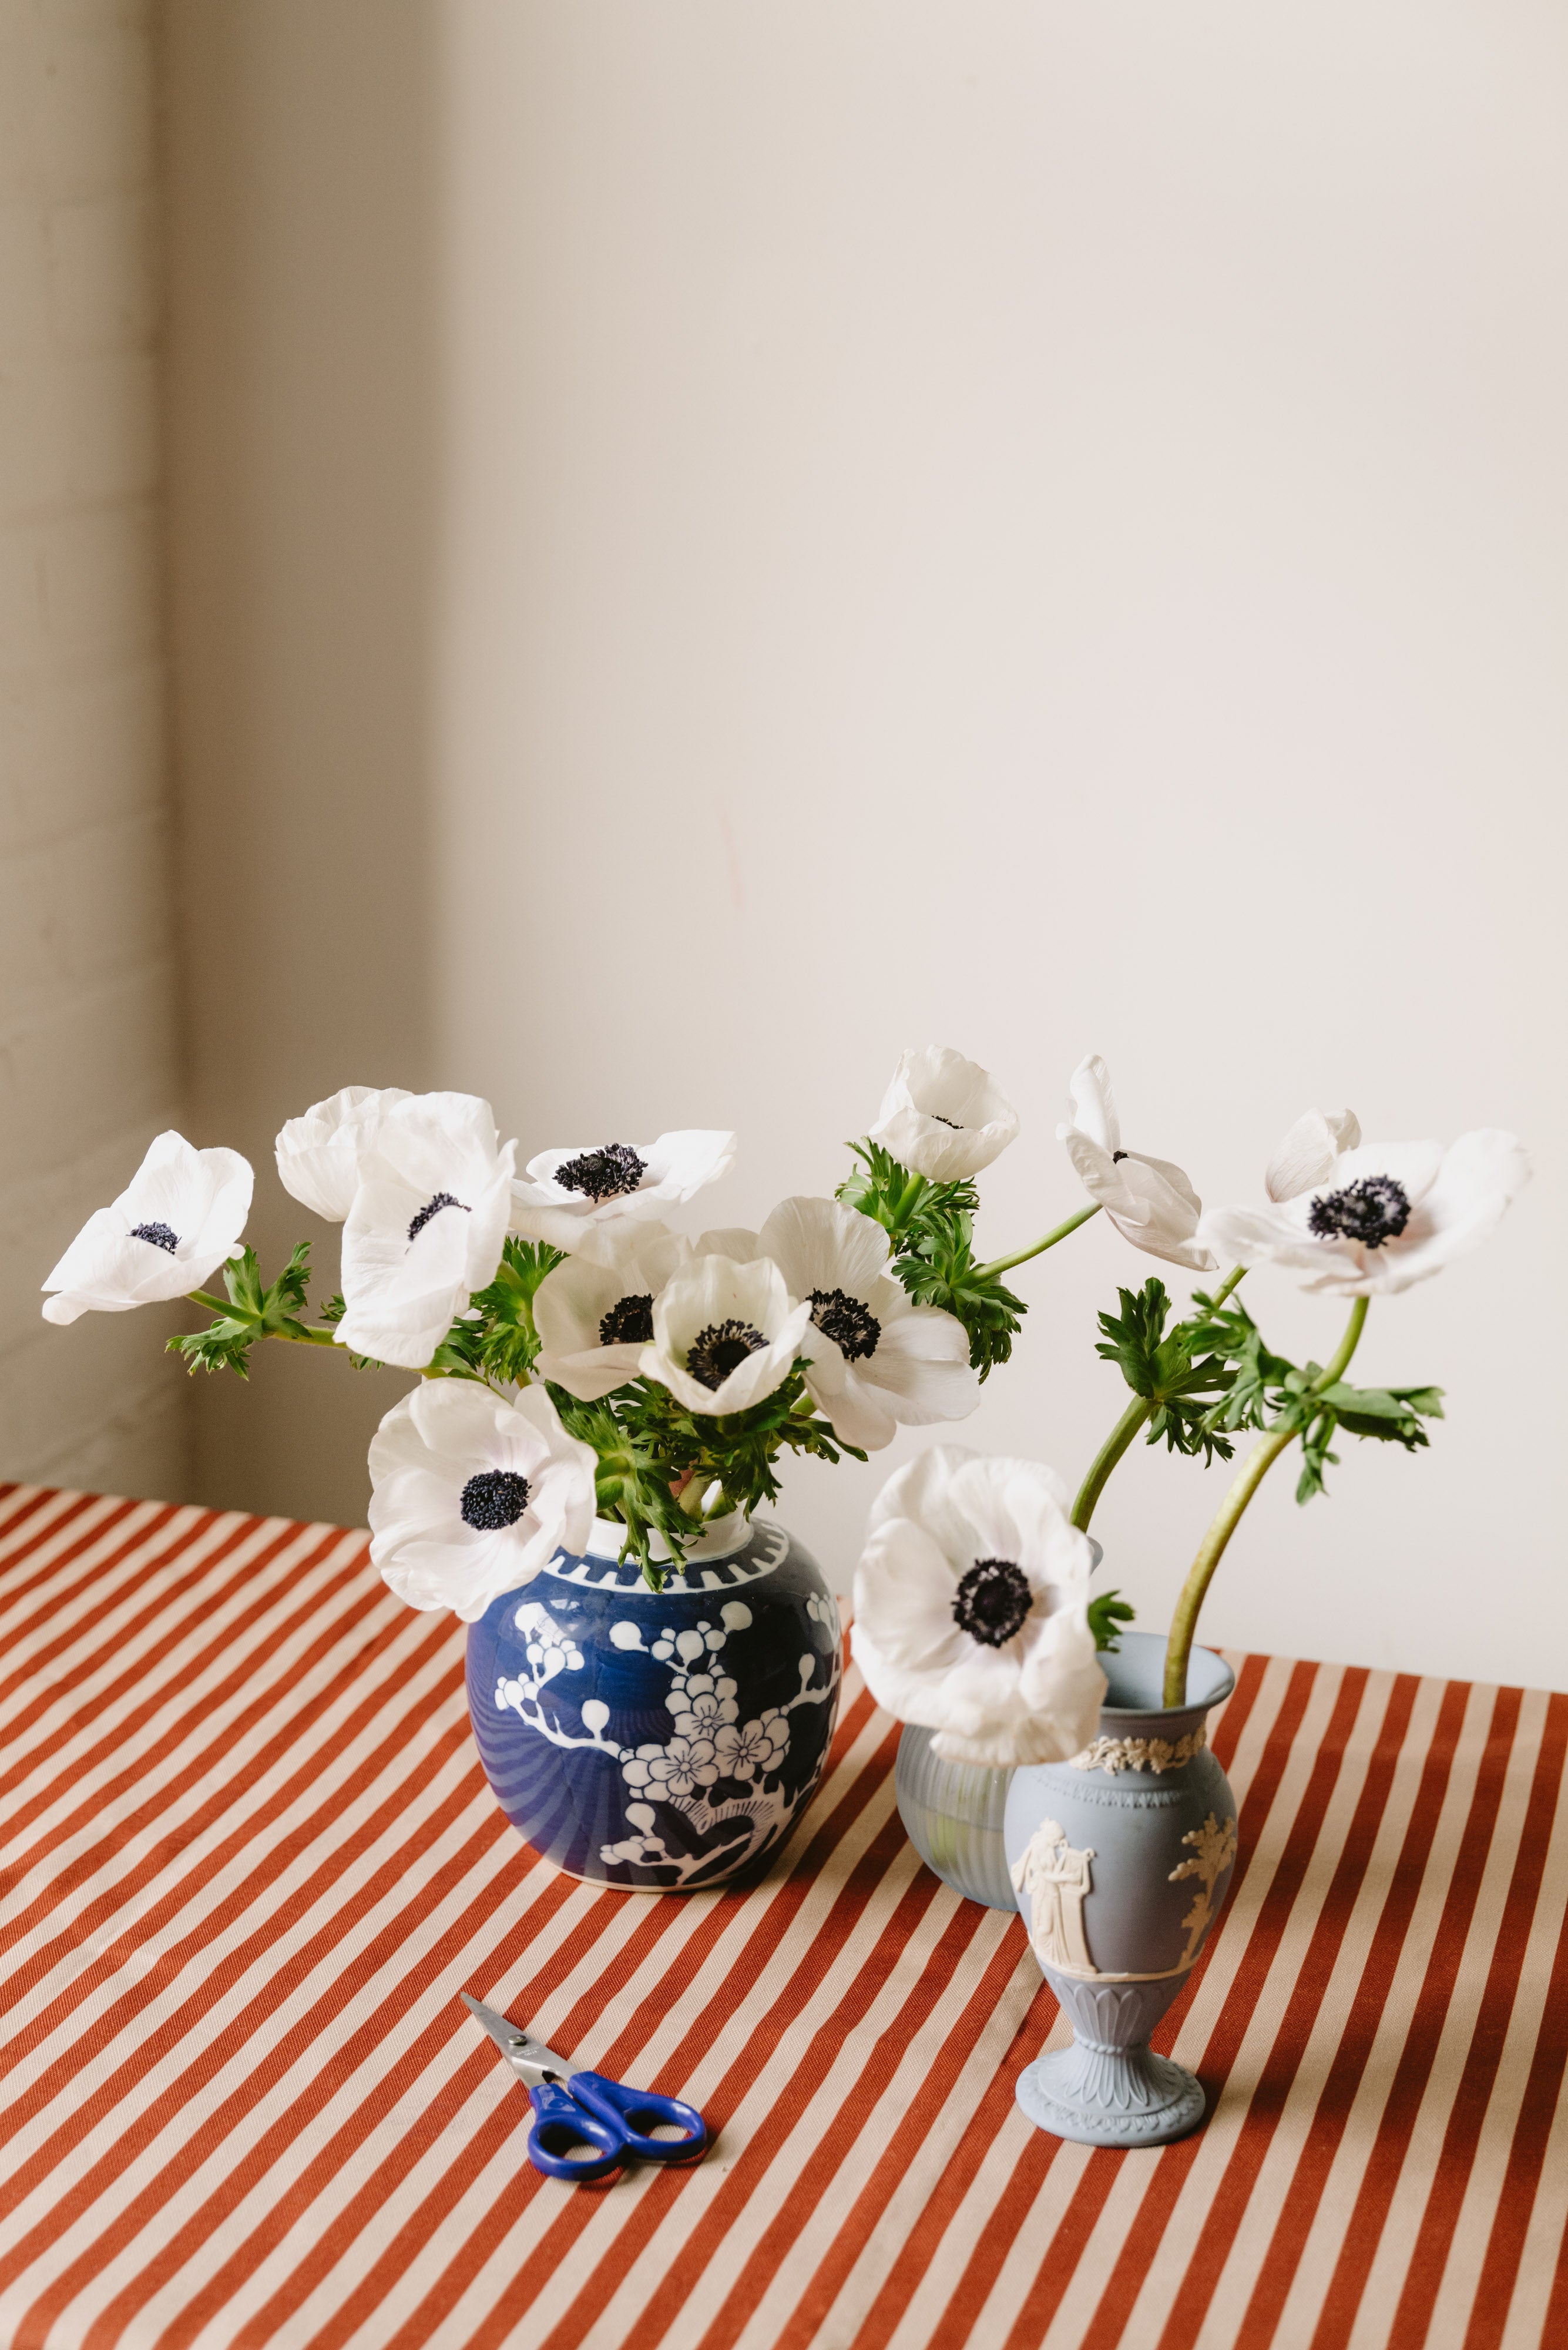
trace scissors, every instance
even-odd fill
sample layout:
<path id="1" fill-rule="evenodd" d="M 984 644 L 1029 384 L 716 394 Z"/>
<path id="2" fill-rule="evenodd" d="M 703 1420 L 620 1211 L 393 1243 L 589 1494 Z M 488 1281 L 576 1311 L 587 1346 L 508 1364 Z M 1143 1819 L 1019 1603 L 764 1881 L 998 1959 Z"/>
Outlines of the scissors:
<path id="1" fill-rule="evenodd" d="M 630 2158 L 668 2164 L 694 2160 L 705 2151 L 709 2138 L 703 2116 L 690 2105 L 659 2094 L 640 2092 L 577 2064 L 557 2054 L 465 1991 L 464 2002 L 528 2092 L 536 2116 L 526 2144 L 529 2159 L 540 2172 L 571 2182 L 598 2179 Z M 587 2142 L 599 2151 L 576 2157 L 559 2149 Z M 659 2137 L 649 2134 L 661 2126 L 679 2128 L 680 2137 Z"/>

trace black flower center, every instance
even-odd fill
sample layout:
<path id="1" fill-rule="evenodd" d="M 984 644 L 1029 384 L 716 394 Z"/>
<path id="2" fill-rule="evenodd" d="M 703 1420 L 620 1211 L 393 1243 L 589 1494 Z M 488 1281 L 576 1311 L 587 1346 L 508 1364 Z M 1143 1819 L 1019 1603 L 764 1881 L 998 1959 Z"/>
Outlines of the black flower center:
<path id="1" fill-rule="evenodd" d="M 727 1377 L 752 1354 L 765 1347 L 767 1342 L 761 1331 L 732 1317 L 720 1324 L 709 1326 L 698 1335 L 688 1351 L 686 1367 L 691 1375 L 710 1391 L 717 1391 Z"/>
<path id="2" fill-rule="evenodd" d="M 527 1480 L 514 1471 L 495 1470 L 476 1473 L 463 1486 L 461 1500 L 461 1515 L 467 1524 L 480 1532 L 502 1531 L 518 1522 L 527 1504 L 530 1489 Z"/>
<path id="3" fill-rule="evenodd" d="M 461 1208 L 463 1212 L 472 1212 L 466 1205 L 448 1191 L 439 1191 L 414 1214 L 408 1229 L 408 1239 L 411 1243 L 430 1222 L 443 1210 L 450 1207 Z"/>
<path id="4" fill-rule="evenodd" d="M 1021 1629 L 1030 1612 L 1033 1598 L 1027 1578 L 1017 1564 L 995 1559 L 977 1561 L 959 1582 L 952 1609 L 954 1622 L 978 1642 L 991 1648 L 1001 1648 Z"/>
<path id="5" fill-rule="evenodd" d="M 926 1114 L 932 1118 L 934 1122 L 940 1123 L 950 1129 L 960 1131 L 965 1130 L 960 1122 L 954 1121 L 944 1117 L 939 1113 L 930 1112 Z"/>
<path id="6" fill-rule="evenodd" d="M 139 1238 L 171 1254 L 176 1253 L 179 1237 L 168 1224 L 160 1221 L 144 1223 L 132 1228 L 131 1236 Z"/>
<path id="7" fill-rule="evenodd" d="M 632 1343 L 651 1344 L 653 1339 L 652 1313 L 653 1295 L 649 1294 L 624 1295 L 602 1316 L 598 1327 L 600 1344 L 605 1347 Z"/>
<path id="8" fill-rule="evenodd" d="M 1130 1154 L 1123 1149 L 1118 1149 L 1112 1151 L 1113 1163 L 1116 1163 L 1127 1159 Z"/>
<path id="9" fill-rule="evenodd" d="M 876 1351 L 881 1334 L 881 1325 L 862 1301 L 838 1289 L 811 1291 L 812 1322 L 837 1346 L 846 1359 L 852 1361 L 870 1356 Z"/>
<path id="10" fill-rule="evenodd" d="M 1314 1200 L 1308 1215 L 1309 1227 L 1314 1235 L 1324 1238 L 1343 1236 L 1373 1250 L 1403 1234 L 1412 1212 L 1409 1199 L 1403 1186 L 1393 1177 L 1375 1174 L 1360 1178 L 1336 1191 Z"/>
<path id="11" fill-rule="evenodd" d="M 647 1170 L 647 1163 L 631 1147 L 616 1142 L 580 1155 L 565 1162 L 556 1170 L 555 1180 L 566 1189 L 579 1192 L 597 1203 L 635 1191 Z"/>

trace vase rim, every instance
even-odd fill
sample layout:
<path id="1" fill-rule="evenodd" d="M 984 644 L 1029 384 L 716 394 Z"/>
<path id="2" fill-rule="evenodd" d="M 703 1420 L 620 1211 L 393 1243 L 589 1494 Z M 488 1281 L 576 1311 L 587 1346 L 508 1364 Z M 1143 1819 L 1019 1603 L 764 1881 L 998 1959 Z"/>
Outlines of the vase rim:
<path id="1" fill-rule="evenodd" d="M 1163 1716 L 1169 1719 L 1205 1712 L 1230 1697 L 1236 1685 L 1234 1671 L 1215 1650 L 1194 1645 L 1189 1658 L 1187 1695 L 1180 1703 L 1167 1708 L 1162 1701 L 1163 1665 L 1167 1644 L 1164 1635 L 1127 1630 L 1121 1635 L 1118 1649 L 1106 1657 L 1107 1693 L 1100 1710 L 1103 1720 L 1122 1723 Z M 1147 1698 L 1140 1700 L 1134 1691 L 1140 1681 L 1150 1690 Z"/>
<path id="2" fill-rule="evenodd" d="M 706 1524 L 686 1555 L 689 1559 L 712 1561 L 727 1557 L 744 1548 L 751 1537 L 752 1521 L 742 1510 L 735 1510 Z M 627 1533 L 622 1523 L 595 1518 L 581 1556 L 615 1562 L 618 1560 Z M 659 1534 L 650 1533 L 649 1551 L 655 1563 L 670 1564 L 674 1555 Z"/>

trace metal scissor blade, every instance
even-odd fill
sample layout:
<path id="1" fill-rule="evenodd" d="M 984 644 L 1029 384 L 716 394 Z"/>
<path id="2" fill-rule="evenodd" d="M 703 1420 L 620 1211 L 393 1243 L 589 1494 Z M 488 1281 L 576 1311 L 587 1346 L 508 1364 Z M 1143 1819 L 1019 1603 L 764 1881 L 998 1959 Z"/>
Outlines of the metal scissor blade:
<path id="1" fill-rule="evenodd" d="M 513 2023 L 510 2020 L 465 1991 L 461 1995 L 477 2022 L 485 2029 L 508 2064 L 530 2085 L 535 2085 L 552 2076 L 565 2082 L 581 2068 L 570 2060 L 561 2056 Z"/>

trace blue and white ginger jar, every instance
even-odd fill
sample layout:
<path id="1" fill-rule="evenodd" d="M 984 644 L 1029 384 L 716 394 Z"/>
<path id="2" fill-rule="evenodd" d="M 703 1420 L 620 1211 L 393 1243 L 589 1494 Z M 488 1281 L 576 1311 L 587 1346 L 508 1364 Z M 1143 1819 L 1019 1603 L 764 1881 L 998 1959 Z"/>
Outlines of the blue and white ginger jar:
<path id="1" fill-rule="evenodd" d="M 781 1526 L 733 1515 L 707 1528 L 680 1572 L 667 1567 L 663 1591 L 652 1593 L 634 1563 L 618 1564 L 624 1528 L 596 1521 L 585 1556 L 561 1552 L 530 1585 L 500 1596 L 467 1634 L 467 1694 L 475 1739 L 492 1789 L 514 1826 L 546 1861 L 577 1877 L 632 1891 L 704 1890 L 750 1870 L 777 1851 L 812 1796 L 827 1754 L 839 1700 L 841 1638 L 837 1607 L 815 1562 Z"/>

